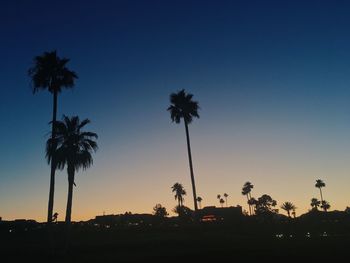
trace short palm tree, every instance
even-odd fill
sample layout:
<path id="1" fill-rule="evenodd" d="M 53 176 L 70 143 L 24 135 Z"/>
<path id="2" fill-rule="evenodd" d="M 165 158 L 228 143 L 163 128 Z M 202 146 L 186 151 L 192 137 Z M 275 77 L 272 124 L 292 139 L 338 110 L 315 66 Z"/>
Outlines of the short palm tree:
<path id="1" fill-rule="evenodd" d="M 80 121 L 78 116 L 71 117 L 63 116 L 63 121 L 56 121 L 55 128 L 56 137 L 54 139 L 50 138 L 47 143 L 46 156 L 48 161 L 50 162 L 54 156 L 58 169 L 62 170 L 67 166 L 68 180 L 68 194 L 65 221 L 67 225 L 70 225 L 71 221 L 73 194 L 73 185 L 75 185 L 75 172 L 78 172 L 80 168 L 87 169 L 93 164 L 92 152 L 96 151 L 98 147 L 95 141 L 98 137 L 96 133 L 88 132 L 82 130 L 90 121 L 87 119 Z"/>
<path id="2" fill-rule="evenodd" d="M 184 198 L 183 196 L 186 195 L 186 192 L 183 186 L 179 183 L 175 183 L 172 187 L 172 192 L 176 193 L 175 194 L 175 200 L 179 201 L 178 202 L 178 205 L 179 207 L 183 206 Z"/>
<path id="3" fill-rule="evenodd" d="M 199 205 L 199 209 L 201 209 L 202 208 L 201 203 L 203 199 L 199 196 L 197 197 L 197 201 Z"/>
<path id="4" fill-rule="evenodd" d="M 225 203 L 226 201 L 226 208 L 228 205 L 227 201 L 228 195 L 227 193 L 226 193 L 224 193 Z"/>
<path id="5" fill-rule="evenodd" d="M 220 198 L 219 202 L 220 202 L 222 209 L 223 207 L 223 203 L 224 205 L 225 201 L 223 198 Z"/>
<path id="6" fill-rule="evenodd" d="M 193 96 L 192 94 L 186 93 L 184 89 L 176 93 L 172 93 L 170 96 L 171 105 L 166 109 L 170 112 L 172 121 L 176 123 L 180 123 L 182 118 L 183 119 L 185 127 L 187 143 L 187 146 L 189 162 L 191 180 L 193 195 L 194 205 L 195 213 L 198 209 L 197 205 L 197 201 L 195 181 L 193 169 L 190 141 L 188 125 L 193 121 L 193 118 L 199 118 L 198 110 L 199 110 L 198 102 L 192 100 Z"/>
<path id="7" fill-rule="evenodd" d="M 281 207 L 281 209 L 285 210 L 287 213 L 289 218 L 290 216 L 291 218 L 290 213 L 291 211 L 295 211 L 296 208 L 294 204 L 290 202 L 284 202 Z"/>
<path id="8" fill-rule="evenodd" d="M 315 187 L 318 188 L 319 188 L 321 199 L 321 204 L 323 201 L 323 197 L 321 188 L 326 186 L 324 182 L 320 179 L 317 179 L 316 182 Z"/>
<path id="9" fill-rule="evenodd" d="M 53 96 L 53 104 L 52 119 L 51 123 L 52 127 L 51 134 L 51 139 L 55 139 L 55 131 L 54 126 L 56 122 L 57 114 L 58 95 L 62 90 L 64 88 L 73 88 L 76 79 L 78 78 L 75 72 L 68 69 L 67 66 L 69 59 L 58 57 L 56 51 L 46 52 L 43 54 L 34 58 L 34 63 L 33 67 L 29 69 L 28 73 L 32 80 L 32 84 L 33 94 L 41 90 L 48 90 Z M 55 175 L 56 165 L 53 157 L 51 162 L 50 183 L 48 209 L 47 222 L 51 223 L 53 219 L 54 193 L 55 183 Z"/>
<path id="10" fill-rule="evenodd" d="M 221 196 L 219 193 L 217 196 L 218 201 L 220 202 Z"/>
<path id="11" fill-rule="evenodd" d="M 310 206 L 311 204 L 312 209 L 317 210 L 318 210 L 318 206 L 319 207 L 321 202 L 316 198 L 312 198 L 311 201 Z"/>
<path id="12" fill-rule="evenodd" d="M 327 211 L 328 210 L 329 210 L 331 206 L 330 205 L 328 201 L 324 200 L 321 202 L 321 206 L 320 206 L 326 213 Z"/>
<path id="13" fill-rule="evenodd" d="M 251 199 L 251 190 L 252 190 L 254 186 L 249 182 L 246 182 L 243 187 L 241 193 L 247 197 L 247 201 L 249 208 L 249 212 L 251 216 L 252 214 L 252 206 L 250 201 Z"/>

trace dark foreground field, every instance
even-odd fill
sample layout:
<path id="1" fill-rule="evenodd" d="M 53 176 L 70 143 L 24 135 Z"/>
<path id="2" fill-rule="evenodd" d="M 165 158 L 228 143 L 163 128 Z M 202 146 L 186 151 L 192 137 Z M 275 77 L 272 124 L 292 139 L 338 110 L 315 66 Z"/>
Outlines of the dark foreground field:
<path id="1" fill-rule="evenodd" d="M 289 236 L 278 237 L 274 235 L 265 233 L 255 234 L 244 234 L 232 227 L 218 226 L 189 226 L 183 227 L 109 229 L 79 228 L 72 229 L 71 243 L 68 251 L 64 252 L 64 238 L 63 229 L 55 229 L 52 234 L 55 241 L 51 242 L 46 229 L 6 233 L 2 233 L 0 238 L 1 252 L 1 262 L 145 262 L 218 262 L 224 260 L 228 262 L 245 262 L 266 260 L 270 262 L 285 261 L 333 262 L 337 261 L 349 262 L 350 237 L 346 235 L 321 236 L 315 235 L 310 237 L 300 234 Z"/>

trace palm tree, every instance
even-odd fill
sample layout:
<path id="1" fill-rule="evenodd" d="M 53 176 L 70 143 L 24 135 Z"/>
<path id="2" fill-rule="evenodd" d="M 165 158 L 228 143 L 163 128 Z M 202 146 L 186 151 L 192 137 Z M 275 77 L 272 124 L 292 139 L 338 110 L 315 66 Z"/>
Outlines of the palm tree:
<path id="1" fill-rule="evenodd" d="M 221 196 L 219 193 L 217 196 L 218 201 L 220 202 Z"/>
<path id="2" fill-rule="evenodd" d="M 172 187 L 172 192 L 175 192 L 175 200 L 178 200 L 178 205 L 179 207 L 183 206 L 183 202 L 184 200 L 183 196 L 186 195 L 186 192 L 183 186 L 179 183 L 175 183 Z"/>
<path id="3" fill-rule="evenodd" d="M 329 210 L 331 206 L 330 205 L 328 201 L 324 200 L 321 202 L 321 209 L 322 207 L 324 211 L 327 212 L 327 210 Z"/>
<path id="4" fill-rule="evenodd" d="M 289 218 L 290 216 L 291 218 L 290 214 L 290 211 L 295 211 L 296 208 L 294 204 L 290 202 L 284 202 L 281 207 L 281 209 L 285 210 L 287 213 Z"/>
<path id="5" fill-rule="evenodd" d="M 318 205 L 319 207 L 321 202 L 316 198 L 312 198 L 311 201 L 310 205 L 311 205 L 314 210 L 318 210 Z"/>
<path id="6" fill-rule="evenodd" d="M 225 201 L 223 198 L 220 198 L 219 202 L 220 202 L 222 209 L 223 207 L 223 203 L 224 205 Z"/>
<path id="7" fill-rule="evenodd" d="M 75 185 L 75 172 L 78 172 L 80 168 L 87 169 L 93 164 L 92 152 L 96 151 L 98 147 L 94 139 L 98 138 L 97 133 L 81 131 L 90 121 L 86 119 L 80 122 L 79 117 L 75 116 L 70 118 L 64 115 L 62 121 L 56 121 L 55 126 L 55 132 L 56 136 L 54 139 L 50 138 L 47 142 L 46 155 L 48 162 L 52 161 L 53 156 L 56 160 L 57 169 L 63 170 L 67 166 L 68 180 L 68 194 L 66 212 L 65 223 L 69 226 L 71 222 L 72 205 L 73 197 L 73 185 Z"/>
<path id="8" fill-rule="evenodd" d="M 224 194 L 226 205 L 227 208 L 227 200 L 228 194 L 226 193 L 224 193 Z"/>
<path id="9" fill-rule="evenodd" d="M 197 201 L 199 205 L 199 209 L 203 208 L 202 207 L 201 205 L 202 199 L 199 195 L 197 198 Z"/>
<path id="10" fill-rule="evenodd" d="M 29 69 L 28 73 L 32 80 L 32 86 L 33 94 L 41 90 L 48 90 L 53 96 L 53 106 L 51 126 L 51 139 L 55 139 L 55 130 L 54 126 L 56 122 L 58 98 L 58 94 L 62 91 L 63 88 L 73 88 L 76 80 L 78 78 L 75 72 L 68 69 L 67 66 L 69 59 L 63 58 L 59 58 L 56 53 L 56 50 L 51 52 L 46 52 L 41 55 L 34 58 L 34 66 Z M 52 158 L 51 164 L 50 181 L 47 222 L 51 224 L 53 217 L 54 196 L 55 180 L 55 173 L 56 167 L 55 158 Z M 54 144 L 52 147 L 55 148 Z"/>
<path id="11" fill-rule="evenodd" d="M 250 199 L 251 201 L 251 188 L 252 190 L 254 186 L 249 182 L 246 182 L 243 187 L 242 190 L 242 195 L 246 195 L 247 197 L 247 202 L 249 206 L 249 212 L 251 216 L 252 214 L 252 209 Z"/>
<path id="12" fill-rule="evenodd" d="M 185 127 L 186 134 L 188 155 L 192 187 L 195 213 L 198 209 L 197 204 L 197 200 L 195 182 L 193 168 L 191 151 L 190 140 L 188 125 L 192 122 L 193 118 L 199 118 L 198 109 L 199 109 L 198 102 L 192 100 L 193 95 L 185 92 L 184 89 L 176 93 L 171 93 L 170 98 L 171 105 L 166 109 L 170 112 L 172 121 L 176 123 L 180 123 L 182 118 L 183 119 Z"/>
<path id="13" fill-rule="evenodd" d="M 317 179 L 316 182 L 315 187 L 318 188 L 319 188 L 321 199 L 321 204 L 323 201 L 322 191 L 321 188 L 326 186 L 324 182 L 320 179 Z"/>

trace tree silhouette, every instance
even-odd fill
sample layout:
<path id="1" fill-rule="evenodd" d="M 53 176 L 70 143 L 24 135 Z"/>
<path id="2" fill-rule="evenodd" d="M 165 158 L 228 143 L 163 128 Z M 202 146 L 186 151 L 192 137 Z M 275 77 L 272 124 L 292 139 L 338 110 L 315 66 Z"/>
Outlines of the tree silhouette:
<path id="1" fill-rule="evenodd" d="M 312 198 L 311 201 L 310 206 L 311 204 L 312 209 L 317 210 L 318 210 L 318 206 L 319 207 L 321 202 L 316 198 Z"/>
<path id="2" fill-rule="evenodd" d="M 168 215 L 168 211 L 167 213 L 165 206 L 164 208 L 161 204 L 156 204 L 156 205 L 153 209 L 153 213 L 156 217 L 163 218 L 167 216 Z"/>
<path id="3" fill-rule="evenodd" d="M 199 195 L 197 198 L 197 201 L 199 205 L 199 209 L 203 208 L 202 207 L 201 205 L 202 199 Z"/>
<path id="4" fill-rule="evenodd" d="M 221 195 L 219 194 L 218 193 L 217 198 L 220 204 Z"/>
<path id="5" fill-rule="evenodd" d="M 274 208 L 277 204 L 277 202 L 270 196 L 266 194 L 264 194 L 256 200 L 254 198 L 255 202 L 255 206 L 256 214 L 259 215 L 274 213 L 278 213 L 278 209 L 274 209 Z"/>
<path id="6" fill-rule="evenodd" d="M 226 193 L 224 193 L 225 203 L 226 201 L 226 208 L 228 206 L 227 201 L 228 194 Z"/>
<path id="7" fill-rule="evenodd" d="M 27 71 L 31 79 L 33 94 L 41 90 L 48 90 L 53 96 L 53 106 L 51 126 L 51 139 L 55 139 L 55 130 L 54 126 L 56 122 L 57 114 L 58 95 L 62 90 L 64 88 L 72 88 L 76 79 L 78 78 L 75 72 L 68 69 L 67 66 L 69 59 L 58 57 L 56 51 L 46 52 L 41 55 L 34 58 L 34 66 Z M 55 180 L 55 175 L 56 165 L 54 155 L 51 162 L 50 183 L 48 206 L 47 222 L 51 223 L 53 219 L 54 196 Z M 51 146 L 55 149 L 55 144 Z"/>
<path id="8" fill-rule="evenodd" d="M 195 213 L 198 210 L 197 203 L 196 189 L 193 168 L 191 151 L 190 140 L 188 125 L 192 122 L 193 118 L 199 118 L 198 109 L 199 109 L 198 102 L 192 100 L 193 95 L 185 92 L 184 89 L 176 93 L 171 93 L 170 98 L 171 105 L 166 109 L 170 112 L 172 121 L 176 123 L 180 123 L 182 118 L 183 119 L 185 127 L 186 134 L 188 155 L 192 187 Z"/>
<path id="9" fill-rule="evenodd" d="M 319 188 L 321 199 L 321 204 L 323 201 L 322 189 L 321 188 L 326 186 L 324 182 L 320 179 L 317 179 L 316 182 L 315 187 L 318 188 Z"/>
<path id="10" fill-rule="evenodd" d="M 249 208 L 249 212 L 251 216 L 252 214 L 252 205 L 255 203 L 250 201 L 251 199 L 251 190 L 252 190 L 254 186 L 249 182 L 246 182 L 243 186 L 242 191 L 242 195 L 246 195 L 247 199 L 247 201 Z"/>
<path id="11" fill-rule="evenodd" d="M 193 211 L 189 208 L 185 206 L 176 206 L 172 211 L 177 214 L 178 214 L 178 217 L 184 222 L 190 221 L 191 220 L 193 215 Z"/>
<path id="12" fill-rule="evenodd" d="M 223 203 L 224 205 L 225 201 L 223 198 L 220 198 L 219 202 L 220 202 L 222 209 L 223 207 Z"/>
<path id="13" fill-rule="evenodd" d="M 55 126 L 55 132 L 56 136 L 54 139 L 50 138 L 47 142 L 46 155 L 48 161 L 51 162 L 54 155 L 56 163 L 58 169 L 62 170 L 67 166 L 68 180 L 68 194 L 65 222 L 69 226 L 71 222 L 71 218 L 73 195 L 73 185 L 75 185 L 75 174 L 80 168 L 87 169 L 93 164 L 92 152 L 97 151 L 97 143 L 93 140 L 98 138 L 97 133 L 81 131 L 90 121 L 86 119 L 80 122 L 79 117 L 75 116 L 70 118 L 64 115 L 63 117 L 63 121 L 56 121 Z"/>
<path id="14" fill-rule="evenodd" d="M 175 200 L 179 201 L 178 202 L 178 206 L 180 207 L 183 206 L 184 199 L 183 196 L 186 195 L 186 192 L 183 186 L 179 183 L 175 183 L 172 187 L 172 192 L 176 193 L 175 194 Z"/>
<path id="15" fill-rule="evenodd" d="M 289 218 L 290 216 L 291 218 L 290 213 L 291 211 L 295 211 L 296 208 L 294 204 L 290 202 L 285 202 L 281 205 L 281 209 L 285 210 L 287 213 Z"/>
<path id="16" fill-rule="evenodd" d="M 321 202 L 320 208 L 321 207 L 326 213 L 328 209 L 329 210 L 331 206 L 330 205 L 328 201 L 324 200 L 322 201 Z"/>

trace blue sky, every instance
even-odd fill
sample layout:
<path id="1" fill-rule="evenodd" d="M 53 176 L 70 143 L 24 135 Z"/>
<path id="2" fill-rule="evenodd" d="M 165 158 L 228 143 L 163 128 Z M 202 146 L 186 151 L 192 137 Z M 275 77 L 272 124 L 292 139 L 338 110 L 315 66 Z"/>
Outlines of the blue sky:
<path id="1" fill-rule="evenodd" d="M 348 175 L 350 120 L 350 33 L 350 4 L 345 1 L 0 1 L 0 48 L 1 126 L 0 213 L 4 218 L 33 217 L 39 220 L 44 220 L 48 193 L 49 169 L 44 160 L 44 146 L 52 113 L 52 97 L 44 92 L 32 95 L 27 71 L 34 56 L 56 49 L 59 55 L 71 59 L 69 65 L 79 76 L 74 90 L 64 91 L 59 98 L 59 114 L 76 115 L 93 120 L 90 129 L 98 133 L 100 149 L 96 155 L 94 167 L 79 177 L 83 186 L 76 189 L 76 214 L 73 219 L 90 218 L 104 210 L 114 213 L 130 210 L 136 212 L 150 212 L 156 202 L 164 203 L 170 209 L 175 203 L 169 189 L 178 180 L 190 191 L 183 126 L 172 125 L 166 110 L 170 93 L 184 88 L 195 95 L 201 106 L 200 119 L 191 125 L 191 131 L 198 191 L 209 204 L 215 204 L 216 192 L 225 191 L 231 195 L 233 204 L 245 205 L 245 200 L 240 195 L 240 188 L 247 179 L 256 184 L 256 188 L 278 199 L 302 197 L 293 202 L 305 212 L 310 199 L 318 194 L 313 181 L 321 176 L 334 196 L 328 198 L 333 208 L 343 209 L 350 196 L 342 193 L 342 186 L 350 183 Z M 66 183 L 63 171 L 57 175 L 56 200 L 58 212 L 64 214 Z M 290 187 L 282 184 L 291 180 L 301 193 L 285 194 Z M 132 186 L 127 201 L 114 204 L 112 200 L 123 200 Z M 139 199 L 136 192 L 148 197 Z M 148 185 L 150 181 L 157 182 L 154 186 Z M 99 196 L 93 202 L 90 196 Z M 307 197 L 300 194 L 309 191 Z M 29 201 L 22 203 L 24 197 Z"/>

